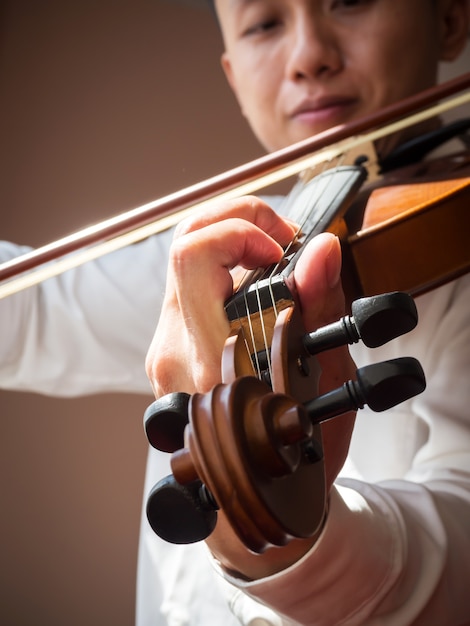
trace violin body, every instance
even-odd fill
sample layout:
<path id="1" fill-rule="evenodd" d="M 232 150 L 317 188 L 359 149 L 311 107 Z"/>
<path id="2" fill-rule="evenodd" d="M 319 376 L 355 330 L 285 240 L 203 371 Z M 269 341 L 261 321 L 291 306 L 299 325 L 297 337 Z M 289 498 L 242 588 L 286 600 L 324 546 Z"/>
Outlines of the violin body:
<path id="1" fill-rule="evenodd" d="M 470 153 L 459 153 L 454 155 L 394 172 L 381 180 L 381 184 L 364 190 L 336 231 L 342 241 L 343 257 L 343 285 L 349 302 L 356 298 L 397 290 L 417 296 L 456 278 L 470 271 L 470 248 L 467 239 L 470 228 Z"/>

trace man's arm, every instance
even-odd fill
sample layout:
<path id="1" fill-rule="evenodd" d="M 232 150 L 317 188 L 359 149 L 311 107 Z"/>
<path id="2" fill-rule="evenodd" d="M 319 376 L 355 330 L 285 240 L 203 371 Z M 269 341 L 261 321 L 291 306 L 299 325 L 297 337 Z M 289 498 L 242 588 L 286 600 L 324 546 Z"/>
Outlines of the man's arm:
<path id="1" fill-rule="evenodd" d="M 172 232 L 168 231 L 162 234 L 91 262 L 0 301 L 0 386 L 6 389 L 25 390 L 62 396 L 109 391 L 150 392 L 144 369 L 145 356 L 159 312 L 164 289 L 167 258 Z M 0 263 L 25 252 L 29 249 L 5 242 L 0 242 Z"/>

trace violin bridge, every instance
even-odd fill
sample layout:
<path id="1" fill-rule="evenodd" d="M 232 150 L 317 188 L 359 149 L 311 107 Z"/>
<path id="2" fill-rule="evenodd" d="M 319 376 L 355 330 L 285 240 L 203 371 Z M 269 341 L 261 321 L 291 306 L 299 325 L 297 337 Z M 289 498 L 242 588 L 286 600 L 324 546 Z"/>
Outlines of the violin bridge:
<path id="1" fill-rule="evenodd" d="M 373 142 L 369 140 L 364 141 L 345 152 L 328 161 L 323 162 L 302 172 L 300 176 L 301 181 L 305 184 L 323 172 L 329 170 L 342 166 L 355 165 L 359 162 L 364 165 L 368 173 L 368 184 L 372 183 L 380 178 L 378 156 Z"/>

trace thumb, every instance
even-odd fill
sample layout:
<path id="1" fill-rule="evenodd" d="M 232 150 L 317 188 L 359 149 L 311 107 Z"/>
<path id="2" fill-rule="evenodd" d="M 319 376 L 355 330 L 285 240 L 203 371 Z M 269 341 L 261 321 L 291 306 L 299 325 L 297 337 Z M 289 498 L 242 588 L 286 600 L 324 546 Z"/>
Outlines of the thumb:
<path id="1" fill-rule="evenodd" d="M 340 278 L 341 274 L 341 249 L 339 239 L 331 233 L 322 233 L 311 240 L 306 247 L 295 268 L 293 278 L 295 291 L 298 296 L 306 329 L 310 331 L 330 322 L 335 321 L 344 314 L 345 302 Z"/>

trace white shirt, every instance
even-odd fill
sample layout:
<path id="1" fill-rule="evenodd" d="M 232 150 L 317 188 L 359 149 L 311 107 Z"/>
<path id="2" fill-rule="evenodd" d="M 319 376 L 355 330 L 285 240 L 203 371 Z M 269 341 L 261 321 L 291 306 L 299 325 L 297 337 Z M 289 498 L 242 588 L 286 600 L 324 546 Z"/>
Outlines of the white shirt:
<path id="1" fill-rule="evenodd" d="M 249 583 L 225 580 L 201 544 L 175 547 L 156 538 L 143 516 L 139 556 L 137 626 L 234 626 L 239 623 L 252 626 L 301 624 L 310 625 L 459 625 L 470 621 L 470 451 L 470 326 L 469 321 L 470 275 L 417 299 L 421 323 L 414 332 L 374 351 L 357 345 L 351 350 L 358 366 L 392 357 L 410 355 L 419 359 L 427 375 L 428 387 L 424 394 L 385 413 L 373 414 L 366 410 L 359 412 L 348 461 L 332 493 L 328 519 L 323 534 L 310 553 L 288 570 L 268 579 Z M 144 370 L 144 357 L 154 331 L 165 282 L 167 252 L 172 233 L 166 233 L 89 264 L 8 299 L 0 301 L 0 386 L 12 389 L 26 389 L 55 395 L 73 395 L 102 391 L 150 391 Z M 153 451 L 149 453 L 145 493 L 169 470 L 167 455 Z M 6 242 L 0 246 L 0 261 L 22 252 Z"/>

